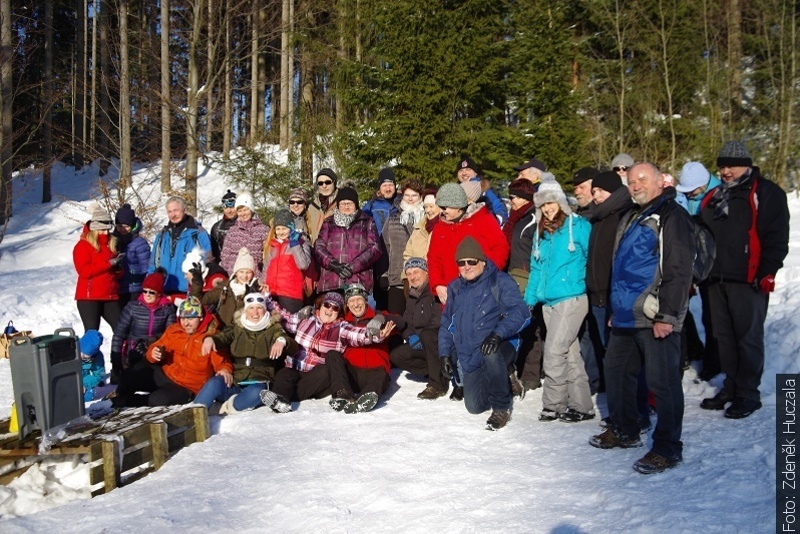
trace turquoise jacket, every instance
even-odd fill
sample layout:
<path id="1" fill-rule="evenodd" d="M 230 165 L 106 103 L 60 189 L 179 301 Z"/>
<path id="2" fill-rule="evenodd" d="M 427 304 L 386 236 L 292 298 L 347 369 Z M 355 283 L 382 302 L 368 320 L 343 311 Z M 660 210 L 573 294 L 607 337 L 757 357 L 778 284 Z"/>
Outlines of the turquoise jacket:
<path id="1" fill-rule="evenodd" d="M 525 294 L 525 301 L 530 307 L 539 303 L 552 306 L 563 300 L 586 294 L 586 269 L 588 258 L 589 238 L 591 231 L 591 224 L 583 217 L 571 213 L 560 228 L 552 234 L 545 232 L 542 237 L 535 235 L 531 259 L 530 275 Z"/>
<path id="2" fill-rule="evenodd" d="M 675 201 L 690 213 L 689 214 L 693 216 L 699 214 L 702 200 L 708 192 L 712 190 L 721 184 L 721 180 L 712 174 L 711 173 L 709 181 L 704 192 L 696 197 L 691 199 L 684 193 L 678 192 Z"/>

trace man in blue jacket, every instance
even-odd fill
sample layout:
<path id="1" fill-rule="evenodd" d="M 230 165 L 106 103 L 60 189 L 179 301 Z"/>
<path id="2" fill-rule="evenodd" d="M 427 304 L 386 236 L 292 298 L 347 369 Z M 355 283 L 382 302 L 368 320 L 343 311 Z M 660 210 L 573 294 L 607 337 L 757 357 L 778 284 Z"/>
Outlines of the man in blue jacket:
<path id="1" fill-rule="evenodd" d="M 168 294 L 188 291 L 188 283 L 181 267 L 187 254 L 196 248 L 202 250 L 202 256 L 211 250 L 211 242 L 208 234 L 194 218 L 186 213 L 185 201 L 181 197 L 173 196 L 168 199 L 166 206 L 169 222 L 156 236 L 153 243 L 148 272 L 151 273 L 161 266 L 167 273 L 164 289 L 164 293 Z"/>
<path id="2" fill-rule="evenodd" d="M 639 416 L 636 400 L 637 380 L 643 360 L 648 386 L 654 396 L 658 419 L 653 435 L 653 448 L 633 465 L 634 469 L 643 474 L 657 473 L 676 466 L 682 461 L 682 426 L 684 403 L 680 371 L 681 345 L 681 331 L 688 308 L 688 300 L 692 279 L 694 252 L 693 227 L 689 214 L 675 202 L 676 189 L 665 186 L 661 171 L 652 163 L 638 163 L 628 171 L 628 189 L 636 205 L 623 216 L 618 227 L 612 267 L 610 295 L 612 329 L 605 359 L 605 376 L 611 421 L 604 432 L 590 439 L 590 445 L 604 449 L 641 447 Z"/>
<path id="3" fill-rule="evenodd" d="M 459 277 L 448 285 L 446 305 L 441 318 L 438 343 L 443 375 L 449 380 L 456 368 L 461 378 L 466 408 L 470 413 L 479 414 L 491 408 L 492 412 L 486 423 L 487 430 L 500 430 L 510 419 L 512 400 L 512 386 L 517 392 L 522 390 L 513 366 L 517 353 L 518 333 L 529 323 L 530 313 L 522 298 L 517 284 L 511 276 L 499 270 L 486 256 L 479 243 L 469 235 L 459 244 L 454 258 L 458 265 Z"/>

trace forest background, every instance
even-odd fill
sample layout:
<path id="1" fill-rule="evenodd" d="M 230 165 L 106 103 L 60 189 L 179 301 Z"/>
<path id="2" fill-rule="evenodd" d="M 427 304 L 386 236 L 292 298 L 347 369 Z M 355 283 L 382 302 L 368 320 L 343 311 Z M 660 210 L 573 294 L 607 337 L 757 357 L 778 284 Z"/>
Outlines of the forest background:
<path id="1" fill-rule="evenodd" d="M 712 171 L 717 150 L 727 139 L 743 139 L 763 173 L 787 190 L 796 189 L 798 161 L 798 1 L 763 0 L 225 0 L 0 0 L 0 232 L 11 213 L 13 171 L 33 166 L 44 169 L 42 202 L 50 202 L 50 167 L 57 159 L 81 169 L 93 160 L 113 179 L 114 204 L 137 200 L 119 197 L 130 193 L 131 162 L 173 162 L 161 165 L 161 192 L 181 194 L 195 212 L 199 158 L 218 160 L 232 184 L 253 191 L 265 206 L 297 185 L 309 186 L 321 161 L 370 195 L 378 168 L 393 164 L 399 180 L 414 178 L 433 185 L 452 180 L 459 156 L 466 153 L 481 165 L 484 176 L 499 183 L 514 178 L 512 167 L 535 155 L 564 183 L 583 165 L 605 166 L 618 151 L 654 162 L 675 175 L 687 160 L 700 160 Z M 276 158 L 266 145 L 278 145 L 290 158 Z"/>

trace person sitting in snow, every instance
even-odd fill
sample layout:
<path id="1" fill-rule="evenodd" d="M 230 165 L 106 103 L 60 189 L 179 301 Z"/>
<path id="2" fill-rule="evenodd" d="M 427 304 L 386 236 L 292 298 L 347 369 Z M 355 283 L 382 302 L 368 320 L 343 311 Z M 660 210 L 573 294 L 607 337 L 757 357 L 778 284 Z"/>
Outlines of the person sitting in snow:
<path id="1" fill-rule="evenodd" d="M 377 404 L 379 398 L 388 388 L 390 379 L 389 375 L 391 367 L 387 343 L 385 341 L 364 346 L 347 346 L 343 352 L 329 351 L 326 357 L 326 365 L 329 369 L 332 394 L 330 405 L 333 410 L 351 413 L 369 411 Z M 354 283 L 345 288 L 345 301 L 347 309 L 344 319 L 353 325 L 366 328 L 369 335 L 379 334 L 386 321 L 383 315 L 377 313 L 367 304 L 368 294 L 362 283 Z"/>
<path id="2" fill-rule="evenodd" d="M 389 320 L 378 333 L 349 323 L 342 319 L 344 304 L 343 296 L 334 292 L 330 292 L 317 298 L 314 307 L 308 306 L 302 309 L 296 315 L 288 312 L 272 301 L 268 301 L 268 309 L 274 309 L 280 313 L 285 330 L 294 334 L 299 347 L 297 354 L 287 357 L 284 369 L 277 372 L 273 389 L 261 391 L 261 402 L 279 414 L 291 411 L 291 402 L 314 398 L 323 398 L 330 395 L 330 372 L 325 364 L 327 356 L 332 350 L 342 354 L 347 346 L 360 346 L 383 341 L 394 326 Z"/>
<path id="3" fill-rule="evenodd" d="M 243 309 L 244 297 L 251 293 L 257 293 L 261 291 L 261 286 L 255 276 L 255 268 L 253 258 L 246 248 L 241 248 L 234 264 L 230 278 L 217 284 L 209 279 L 219 276 L 211 273 L 204 280 L 200 270 L 200 263 L 191 268 L 192 275 L 191 295 L 200 299 L 202 303 L 210 312 L 215 313 L 221 322 L 223 327 L 235 323 L 238 313 Z"/>
<path id="4" fill-rule="evenodd" d="M 103 336 L 98 330 L 89 330 L 84 333 L 80 340 L 80 344 L 83 391 L 84 402 L 88 402 L 94 399 L 95 389 L 104 384 L 105 377 L 104 358 L 100 348 L 103 342 Z"/>
<path id="5" fill-rule="evenodd" d="M 275 377 L 276 371 L 284 366 L 284 357 L 297 352 L 298 345 L 281 327 L 279 314 L 273 319 L 266 311 L 266 297 L 260 293 L 250 293 L 244 297 L 244 311 L 237 320 L 212 336 L 206 337 L 203 344 L 203 354 L 209 354 L 219 346 L 229 349 L 234 369 L 234 383 L 229 385 L 225 383 L 226 376 L 223 371 L 209 379 L 193 401 L 209 408 L 215 400 L 223 402 L 219 414 L 231 414 L 261 406 L 260 392 L 268 387 Z"/>

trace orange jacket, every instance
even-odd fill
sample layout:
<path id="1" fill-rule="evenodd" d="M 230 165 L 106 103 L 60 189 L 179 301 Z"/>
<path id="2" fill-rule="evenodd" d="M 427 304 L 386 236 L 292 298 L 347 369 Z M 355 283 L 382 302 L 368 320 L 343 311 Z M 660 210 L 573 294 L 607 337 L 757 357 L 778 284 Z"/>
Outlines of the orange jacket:
<path id="1" fill-rule="evenodd" d="M 158 346 L 163 346 L 163 354 L 161 364 L 165 375 L 175 383 L 190 390 L 196 394 L 210 377 L 220 370 L 226 370 L 232 373 L 233 369 L 231 362 L 216 351 L 212 351 L 208 356 L 202 356 L 202 345 L 205 337 L 213 335 L 217 330 L 217 324 L 212 314 L 206 314 L 194 334 L 188 335 L 179 322 L 169 326 L 159 340 L 149 346 L 146 356 L 147 360 L 152 363 L 157 363 L 152 356 L 153 349 Z"/>

